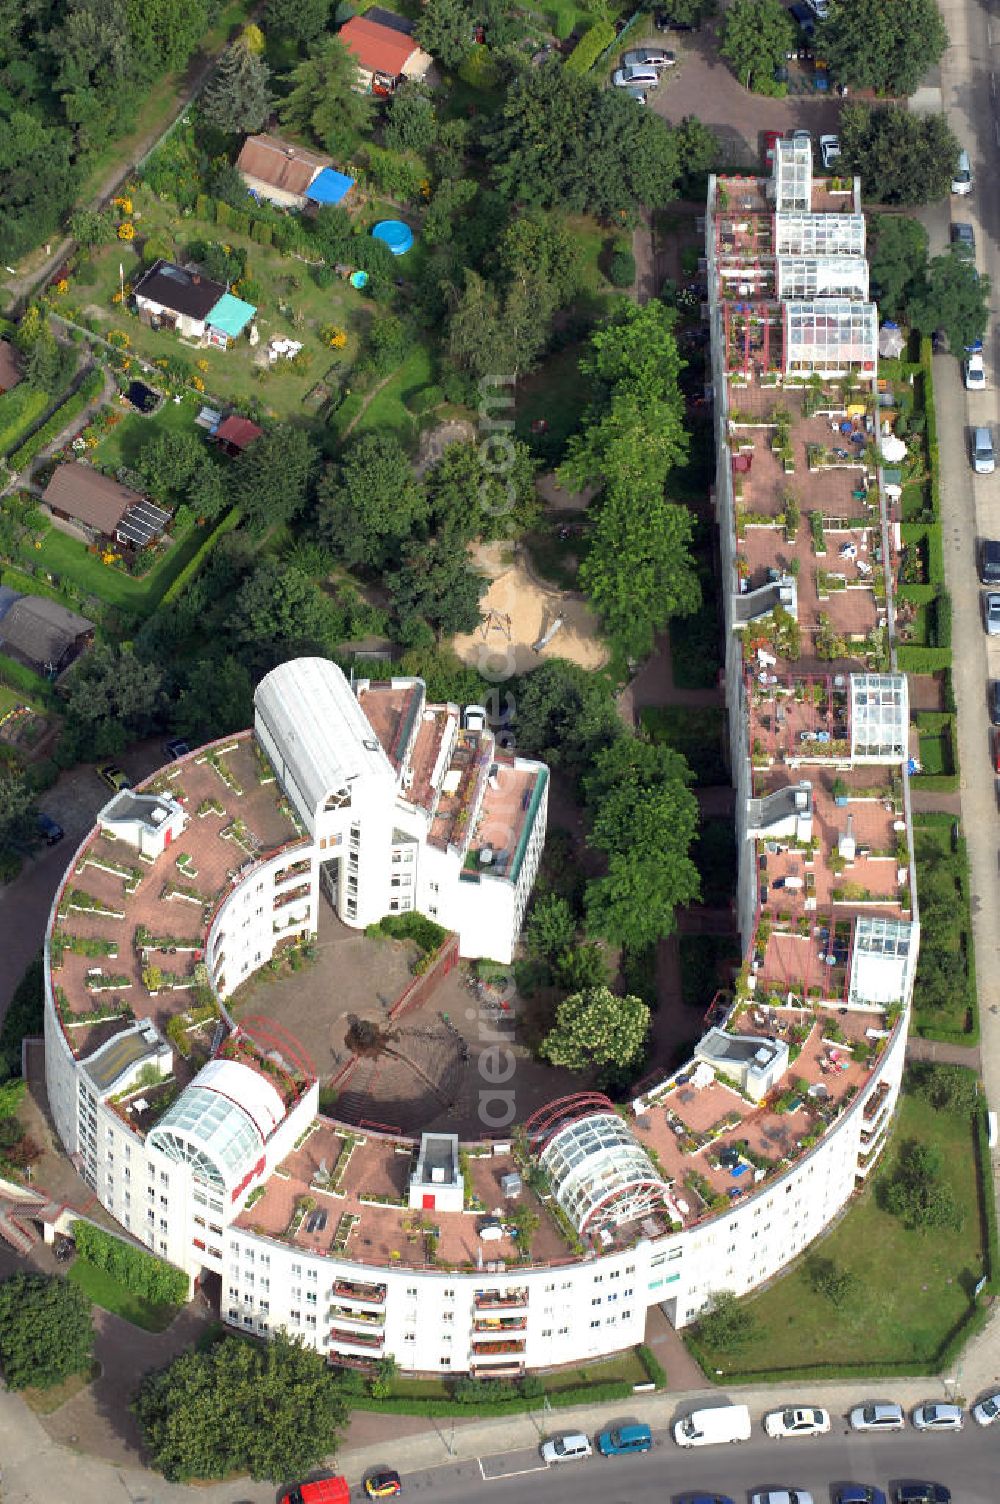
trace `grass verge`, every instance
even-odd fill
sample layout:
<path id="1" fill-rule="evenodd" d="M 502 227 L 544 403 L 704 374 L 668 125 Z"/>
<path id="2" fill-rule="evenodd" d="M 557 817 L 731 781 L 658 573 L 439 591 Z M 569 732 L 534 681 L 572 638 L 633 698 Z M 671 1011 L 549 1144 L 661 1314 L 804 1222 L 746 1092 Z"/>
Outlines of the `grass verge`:
<path id="1" fill-rule="evenodd" d="M 94 1360 L 87 1371 L 72 1375 L 61 1383 L 46 1389 L 29 1387 L 19 1392 L 20 1396 L 33 1412 L 40 1415 L 48 1415 L 53 1413 L 79 1394 L 100 1376 L 102 1369 L 101 1364 Z"/>
<path id="2" fill-rule="evenodd" d="M 103 1270 L 77 1256 L 67 1275 L 93 1303 L 138 1327 L 151 1332 L 161 1332 L 167 1329 L 177 1314 L 177 1308 L 173 1306 L 154 1305 L 138 1297 Z"/>

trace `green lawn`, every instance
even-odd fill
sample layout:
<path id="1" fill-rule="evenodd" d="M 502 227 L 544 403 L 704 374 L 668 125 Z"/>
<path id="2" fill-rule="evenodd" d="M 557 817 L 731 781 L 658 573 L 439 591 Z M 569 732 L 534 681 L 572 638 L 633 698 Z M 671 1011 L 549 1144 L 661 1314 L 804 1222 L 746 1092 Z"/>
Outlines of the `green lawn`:
<path id="1" fill-rule="evenodd" d="M 208 369 L 199 373 L 206 385 L 206 400 L 240 399 L 257 401 L 272 415 L 284 417 L 303 413 L 303 400 L 316 384 L 328 378 L 336 385 L 353 362 L 370 320 L 377 315 L 372 301 L 341 279 L 325 290 L 317 287 L 306 266 L 231 230 L 193 217 L 182 217 L 174 205 L 159 200 L 143 185 L 133 196 L 143 235 L 152 234 L 165 241 L 173 254 L 183 258 L 185 246 L 193 240 L 222 241 L 248 251 L 248 275 L 262 289 L 256 322 L 264 345 L 273 334 L 299 339 L 311 361 L 306 372 L 295 372 L 286 361 L 264 371 L 254 364 L 254 350 L 243 339 L 229 350 L 191 348 L 168 331 L 153 331 L 110 302 L 119 285 L 119 263 L 123 263 L 126 280 L 135 284 L 143 270 L 139 255 L 131 246 L 118 243 L 97 253 L 73 276 L 65 308 L 96 322 L 101 333 L 123 328 L 130 337 L 132 351 L 149 362 L 176 355 L 193 364 L 205 360 Z M 338 352 L 322 344 L 318 332 L 323 325 L 341 326 L 348 335 L 347 345 Z"/>
<path id="2" fill-rule="evenodd" d="M 166 1330 L 177 1314 L 177 1307 L 154 1305 L 135 1295 L 105 1272 L 77 1256 L 69 1271 L 68 1278 L 78 1285 L 86 1296 L 95 1304 L 148 1331 L 159 1332 Z"/>
<path id="3" fill-rule="evenodd" d="M 41 548 L 26 550 L 24 556 L 37 567 L 71 582 L 87 594 L 97 597 L 107 605 L 145 616 L 153 611 L 168 586 L 197 550 L 205 535 L 203 529 L 194 527 L 178 542 L 169 547 L 142 578 L 130 576 L 117 567 L 103 564 L 98 556 L 89 553 L 85 544 L 51 526 L 41 539 Z"/>
<path id="4" fill-rule="evenodd" d="M 352 393 L 336 412 L 333 424 L 342 439 L 347 433 L 353 439 L 368 431 L 391 431 L 408 448 L 415 447 L 420 431 L 420 421 L 405 404 L 419 391 L 433 381 L 433 369 L 429 351 L 422 345 L 414 345 L 398 369 L 381 388 L 376 385 L 364 393 Z"/>
<path id="5" fill-rule="evenodd" d="M 950 737 L 945 734 L 921 734 L 919 738 L 919 747 L 921 770 L 928 775 L 949 774 L 955 772 L 951 752 Z"/>
<path id="6" fill-rule="evenodd" d="M 823 1369 L 870 1371 L 877 1365 L 898 1365 L 899 1372 L 933 1373 L 938 1352 L 969 1312 L 973 1289 L 984 1271 L 979 1189 L 970 1118 L 936 1110 L 923 1098 L 903 1096 L 894 1136 L 869 1184 L 831 1232 L 788 1272 L 744 1304 L 756 1319 L 757 1333 L 736 1355 L 710 1350 L 702 1354 L 710 1372 L 721 1369 L 721 1381 L 763 1378 L 775 1373 L 819 1377 Z M 910 1231 L 878 1204 L 878 1181 L 890 1171 L 899 1146 L 910 1139 L 937 1146 L 947 1167 L 948 1184 L 964 1215 L 962 1230 L 936 1229 L 930 1233 Z M 811 1273 L 820 1259 L 855 1277 L 853 1293 L 839 1309 L 814 1289 Z"/>
<path id="7" fill-rule="evenodd" d="M 516 390 L 515 427 L 517 437 L 527 442 L 547 465 L 555 465 L 562 459 L 567 439 L 577 428 L 590 398 L 591 388 L 589 379 L 582 376 L 579 370 L 579 360 L 585 349 L 582 345 L 572 345 L 550 357 L 539 370 L 518 381 Z M 532 423 L 543 422 L 547 425 L 543 433 L 532 433 Z"/>
<path id="8" fill-rule="evenodd" d="M 134 467 L 144 447 L 159 434 L 168 431 L 191 431 L 201 435 L 203 430 L 194 428 L 194 419 L 202 404 L 194 395 L 186 395 L 182 403 L 166 402 L 157 413 L 149 417 L 131 412 L 103 437 L 92 457 L 102 469 L 109 468 L 113 470 L 122 465 Z"/>

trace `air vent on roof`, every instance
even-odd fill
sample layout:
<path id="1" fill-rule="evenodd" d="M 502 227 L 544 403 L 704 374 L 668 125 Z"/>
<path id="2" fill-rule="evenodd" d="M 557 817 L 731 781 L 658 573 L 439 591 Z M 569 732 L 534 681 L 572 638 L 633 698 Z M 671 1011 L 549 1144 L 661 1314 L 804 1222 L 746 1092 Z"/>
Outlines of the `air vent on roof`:
<path id="1" fill-rule="evenodd" d="M 377 752 L 379 749 L 379 744 L 377 740 L 372 738 L 366 738 L 363 743 L 364 747 L 371 752 Z"/>

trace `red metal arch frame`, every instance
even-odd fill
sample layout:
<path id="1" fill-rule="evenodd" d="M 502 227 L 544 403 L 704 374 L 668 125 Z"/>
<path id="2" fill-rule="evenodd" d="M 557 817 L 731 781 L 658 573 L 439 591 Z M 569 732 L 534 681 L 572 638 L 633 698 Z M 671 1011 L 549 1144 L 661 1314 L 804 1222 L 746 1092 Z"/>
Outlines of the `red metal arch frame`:
<path id="1" fill-rule="evenodd" d="M 282 1025 L 263 1015 L 248 1015 L 239 1021 L 235 1033 L 244 1033 L 249 1039 L 266 1053 L 270 1049 L 276 1050 L 286 1058 L 297 1071 L 311 1081 L 319 1078 L 315 1065 L 308 1053 L 295 1036 Z"/>
<path id="2" fill-rule="evenodd" d="M 642 1189 L 656 1194 L 665 1210 L 667 1188 L 662 1181 L 644 1176 L 638 1176 L 608 1192 L 588 1213 L 579 1227 L 580 1234 L 584 1233 L 599 1214 L 612 1203 L 622 1197 Z"/>
<path id="3" fill-rule="evenodd" d="M 562 1097 L 540 1107 L 526 1121 L 524 1130 L 533 1151 L 539 1155 L 556 1134 L 571 1123 L 596 1113 L 615 1113 L 615 1106 L 608 1097 L 599 1092 L 581 1092 Z"/>

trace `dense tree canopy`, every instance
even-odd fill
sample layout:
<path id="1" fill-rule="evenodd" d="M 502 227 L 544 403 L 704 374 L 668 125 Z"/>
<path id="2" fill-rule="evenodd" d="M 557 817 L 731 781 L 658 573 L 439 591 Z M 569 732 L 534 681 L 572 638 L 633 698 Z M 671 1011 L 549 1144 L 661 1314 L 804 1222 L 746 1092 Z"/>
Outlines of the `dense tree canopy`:
<path id="1" fill-rule="evenodd" d="M 286 523 L 305 507 L 317 462 L 317 455 L 312 441 L 304 429 L 281 423 L 268 429 L 234 462 L 230 487 L 231 498 L 239 504 L 245 523 L 252 529 L 261 530 L 270 525 Z"/>
<path id="2" fill-rule="evenodd" d="M 37 808 L 35 798 L 22 772 L 6 769 L 0 772 L 0 853 L 12 853 L 21 854 L 29 850 L 37 843 L 38 837 L 36 822 Z"/>
<path id="3" fill-rule="evenodd" d="M 746 88 L 768 92 L 773 82 L 775 70 L 783 65 L 795 39 L 795 26 L 787 9 L 776 0 L 733 0 L 733 4 L 726 10 L 720 35 L 720 54 L 731 64 L 734 74 Z"/>
<path id="4" fill-rule="evenodd" d="M 8 1387 L 15 1390 L 27 1387 L 50 1388 L 74 1374 L 88 1371 L 92 1357 L 93 1334 L 89 1301 L 77 1286 L 60 1278 L 31 1274 L 18 1274 L 0 1283 L 0 1370 Z"/>
<path id="5" fill-rule="evenodd" d="M 916 219 L 906 215 L 876 215 L 869 219 L 869 261 L 871 284 L 881 312 L 897 318 L 904 315 L 913 296 L 922 286 L 926 274 L 928 237 L 925 227 Z"/>
<path id="6" fill-rule="evenodd" d="M 873 203 L 921 205 L 948 196 L 961 146 L 942 114 L 912 114 L 900 106 L 873 107 L 858 103 L 845 106 L 841 113 L 840 128 L 843 163 L 861 176 L 864 199 Z"/>
<path id="7" fill-rule="evenodd" d="M 307 58 L 294 69 L 290 75 L 291 91 L 280 106 L 281 121 L 295 129 L 309 133 L 326 150 L 337 155 L 349 153 L 356 146 L 359 134 L 368 128 L 372 115 L 372 98 L 355 90 L 358 64 L 343 42 L 335 35 L 324 39 Z"/>
<path id="8" fill-rule="evenodd" d="M 948 44 L 947 32 L 936 0 L 830 0 L 827 17 L 816 26 L 816 46 L 827 60 L 833 76 L 854 87 L 871 89 L 882 95 L 902 97 L 912 93 L 930 68 L 939 61 Z"/>
<path id="9" fill-rule="evenodd" d="M 447 69 L 456 69 L 470 51 L 474 40 L 474 23 L 476 19 L 466 0 L 425 0 L 416 23 L 414 34 L 421 47 L 439 59 Z"/>
<path id="10" fill-rule="evenodd" d="M 726 1353 L 736 1352 L 745 1346 L 758 1332 L 758 1322 L 749 1309 L 740 1303 L 732 1292 L 720 1291 L 715 1294 L 708 1309 L 698 1318 L 698 1332 L 701 1339 L 711 1349 Z"/>
<path id="11" fill-rule="evenodd" d="M 270 71 L 265 62 L 241 38 L 224 52 L 216 70 L 200 99 L 200 111 L 206 121 L 224 132 L 243 135 L 258 132 L 270 111 L 272 100 L 269 86 Z"/>
<path id="12" fill-rule="evenodd" d="M 689 853 L 699 827 L 698 803 L 690 788 L 691 772 L 683 757 L 670 748 L 624 736 L 596 755 L 593 771 L 583 781 L 591 817 L 590 845 L 607 856 L 608 875 L 588 881 L 586 892 L 587 929 L 592 934 L 636 951 L 674 932 L 676 909 L 699 898 L 700 875 Z"/>
<path id="13" fill-rule="evenodd" d="M 901 1145 L 892 1171 L 879 1183 L 879 1197 L 885 1209 L 899 1218 L 908 1228 L 927 1232 L 940 1228 L 959 1229 L 963 1223 L 962 1210 L 946 1179 L 941 1151 L 934 1145 L 910 1140 Z"/>
<path id="14" fill-rule="evenodd" d="M 502 106 L 484 135 L 495 182 L 507 198 L 544 208 L 558 207 L 569 212 L 590 212 L 607 219 L 633 212 L 640 204 L 656 208 L 671 199 L 683 168 L 674 132 L 655 112 L 638 109 L 622 90 L 602 89 L 590 77 L 567 74 L 558 60 L 521 73 L 507 91 Z"/>
<path id="15" fill-rule="evenodd" d="M 913 294 L 910 304 L 910 317 L 914 326 L 923 333 L 930 334 L 940 327 L 946 332 L 951 351 L 958 353 L 985 334 L 989 319 L 990 282 L 988 278 L 979 276 L 973 258 L 957 248 L 931 259 L 928 264 L 924 286 Z"/>
<path id="16" fill-rule="evenodd" d="M 314 43 L 326 29 L 331 13 L 331 0 L 267 0 L 264 10 L 263 17 L 265 27 L 304 46 Z"/>
<path id="17" fill-rule="evenodd" d="M 399 617 L 402 641 L 408 645 L 418 645 L 428 641 L 430 632 L 438 638 L 473 631 L 480 621 L 479 601 L 487 589 L 487 579 L 474 570 L 463 541 L 450 534 L 413 542 L 405 551 L 401 568 L 386 577 L 386 584 Z"/>
<path id="18" fill-rule="evenodd" d="M 637 997 L 616 995 L 603 985 L 567 997 L 557 1008 L 555 1024 L 540 1046 L 540 1052 L 551 1064 L 578 1071 L 612 1065 L 626 1069 L 641 1059 L 649 1028 L 650 1008 Z"/>
<path id="19" fill-rule="evenodd" d="M 82 756 L 94 758 L 119 755 L 130 740 L 148 735 L 158 724 L 163 707 L 164 679 L 162 668 L 144 659 L 128 644 L 117 647 L 98 641 L 75 669 L 70 681 L 65 703 L 67 725 L 60 746 L 60 757 L 69 764 Z"/>
<path id="20" fill-rule="evenodd" d="M 271 1342 L 255 1345 L 227 1336 L 205 1352 L 185 1352 L 164 1369 L 147 1374 L 132 1404 L 154 1465 L 171 1481 L 224 1477 L 234 1472 L 277 1482 L 304 1476 L 332 1453 L 347 1410 L 323 1357 L 278 1331 Z"/>
<path id="21" fill-rule="evenodd" d="M 552 657 L 512 685 L 509 729 L 513 732 L 519 749 L 577 777 L 590 766 L 598 751 L 623 734 L 623 727 L 607 680 L 564 660 Z"/>
<path id="22" fill-rule="evenodd" d="M 598 612 L 607 635 L 624 654 L 638 658 L 650 651 L 655 631 L 673 615 L 694 612 L 700 603 L 700 588 L 690 550 L 694 521 L 687 507 L 668 502 L 665 492 L 670 469 L 685 457 L 687 441 L 683 426 L 683 400 L 678 384 L 681 363 L 672 329 L 672 314 L 661 302 L 650 302 L 641 309 L 628 303 L 615 320 L 596 332 L 580 369 L 594 380 L 595 395 L 577 435 L 572 436 L 559 474 L 561 483 L 578 490 L 589 484 L 602 488 L 596 507 L 596 525 L 588 554 L 580 569 L 580 581 Z"/>
<path id="23" fill-rule="evenodd" d="M 348 567 L 360 565 L 376 570 L 398 561 L 402 544 L 423 528 L 427 510 L 425 497 L 408 458 L 395 435 L 389 431 L 368 433 L 348 444 L 339 463 L 328 470 L 318 485 L 318 525 L 321 536 Z"/>

